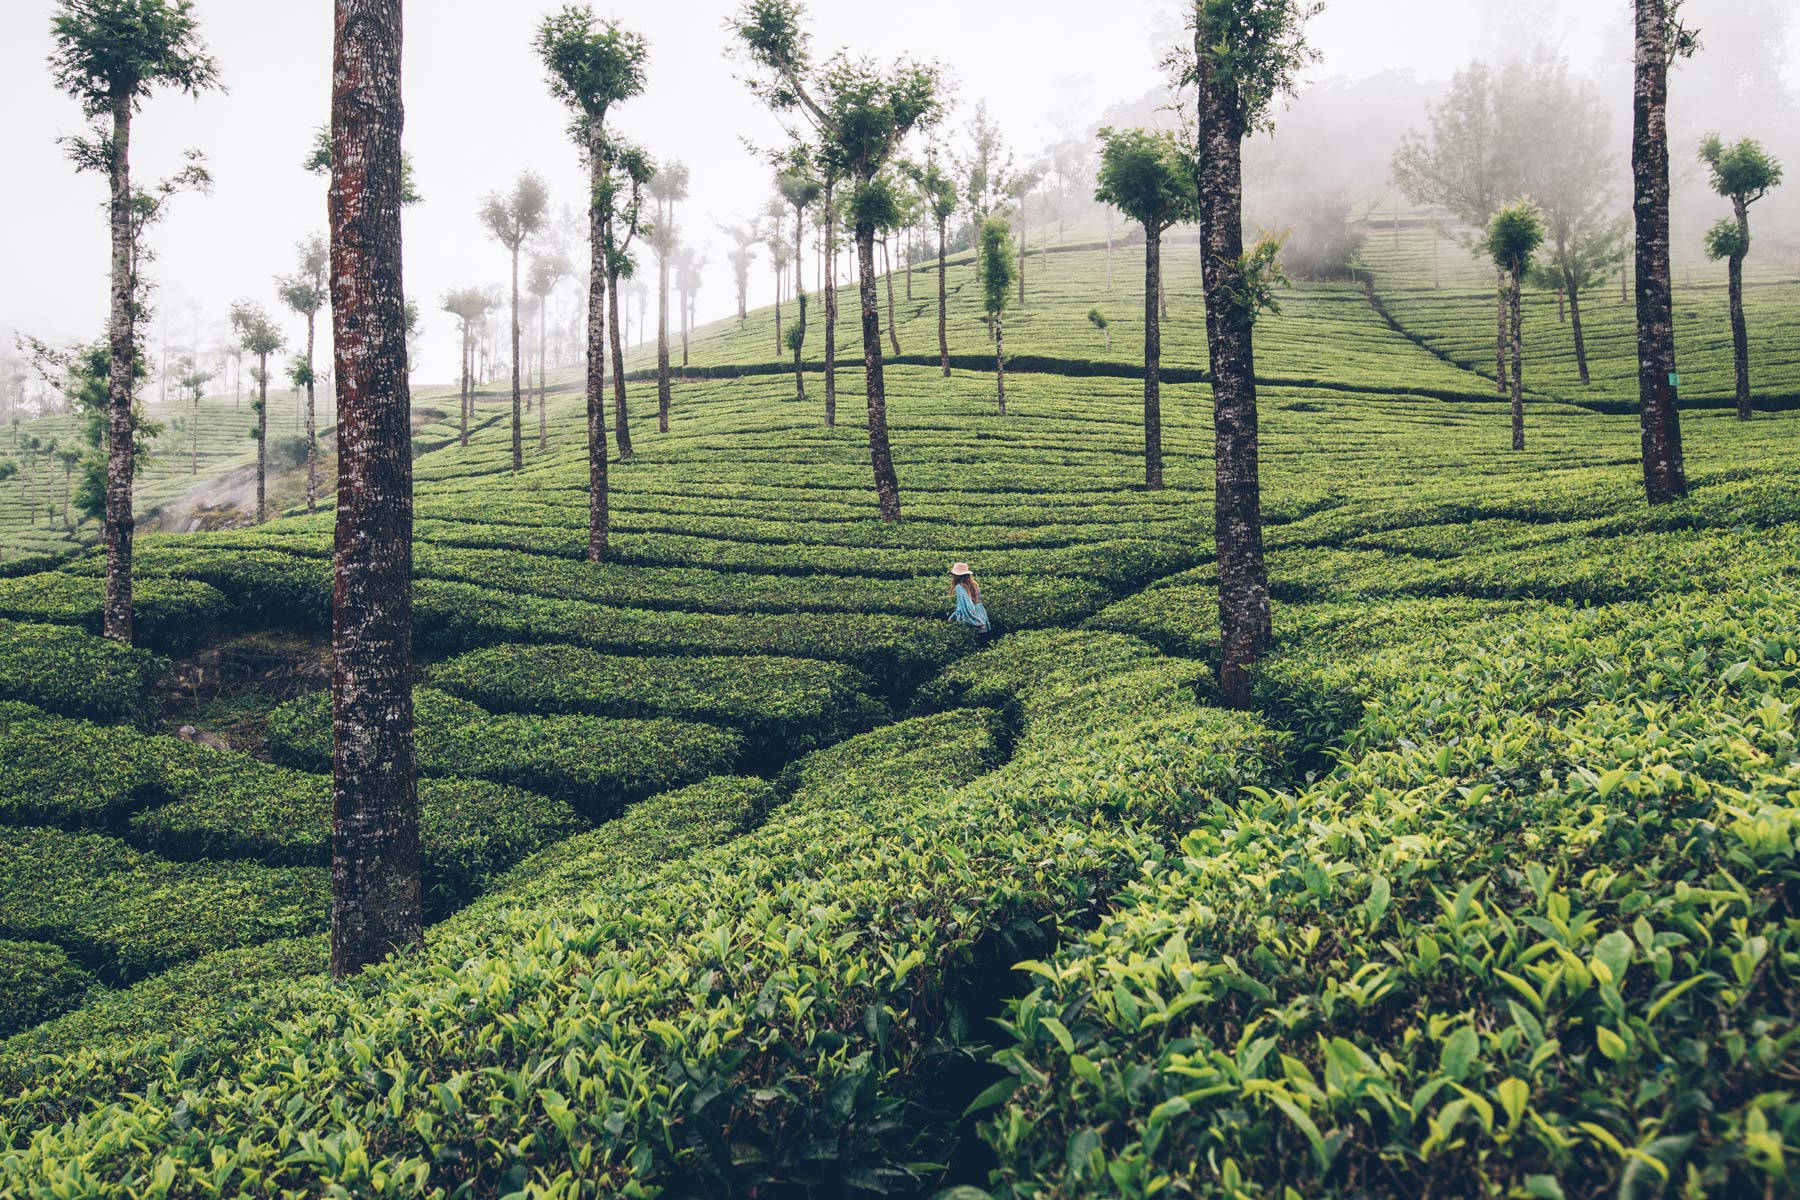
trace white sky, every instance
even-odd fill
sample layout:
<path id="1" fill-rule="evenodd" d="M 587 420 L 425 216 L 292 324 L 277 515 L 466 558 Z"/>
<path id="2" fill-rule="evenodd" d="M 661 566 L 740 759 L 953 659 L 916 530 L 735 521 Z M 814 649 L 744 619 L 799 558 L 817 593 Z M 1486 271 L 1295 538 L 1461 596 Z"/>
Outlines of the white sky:
<path id="1" fill-rule="evenodd" d="M 299 169 L 314 129 L 329 113 L 330 0 L 197 0 L 196 9 L 229 91 L 195 100 L 161 94 L 147 104 L 134 129 L 134 176 L 145 183 L 170 171 L 187 145 L 205 150 L 216 183 L 211 196 L 182 196 L 152 235 L 160 312 L 185 329 L 199 316 L 209 345 L 230 301 L 250 296 L 277 310 L 272 276 L 292 269 L 293 242 L 325 224 L 325 182 Z M 580 198 L 583 174 L 529 43 L 538 20 L 560 4 L 537 0 L 416 0 L 408 5 L 405 56 L 406 138 L 425 202 L 405 215 L 406 284 L 422 310 L 426 333 L 414 381 L 447 380 L 457 359 L 448 316 L 437 311 L 437 298 L 450 287 L 504 281 L 506 254 L 482 236 L 475 217 L 480 198 L 530 168 L 547 177 L 555 206 Z M 1013 145 L 1027 149 L 1089 124 L 1108 104 L 1137 97 L 1158 81 L 1157 61 L 1179 25 L 1177 0 L 910 0 L 813 0 L 816 45 L 938 58 L 956 76 L 961 109 L 985 98 Z M 76 105 L 55 91 L 45 67 L 51 0 L 0 0 L 0 161 L 9 165 L 0 199 L 0 338 L 19 330 L 56 340 L 95 336 L 104 324 L 108 265 L 103 178 L 75 175 L 53 139 L 83 127 Z M 648 36 L 651 54 L 647 92 L 617 110 L 617 126 L 662 157 L 680 157 L 693 172 L 684 225 L 697 236 L 759 210 L 768 189 L 768 172 L 743 146 L 777 141 L 777 127 L 736 78 L 723 21 L 736 0 L 664 0 L 594 7 Z M 1581 68 L 1615 72 L 1629 56 L 1627 0 L 1330 0 L 1311 35 L 1325 56 L 1319 75 L 1356 76 L 1397 68 L 1438 79 L 1509 40 L 1507 30 L 1531 27 Z M 700 300 L 702 320 L 727 310 L 735 299 L 718 237 Z M 1727 11 L 1730 0 L 1697 0 L 1694 6 Z"/>

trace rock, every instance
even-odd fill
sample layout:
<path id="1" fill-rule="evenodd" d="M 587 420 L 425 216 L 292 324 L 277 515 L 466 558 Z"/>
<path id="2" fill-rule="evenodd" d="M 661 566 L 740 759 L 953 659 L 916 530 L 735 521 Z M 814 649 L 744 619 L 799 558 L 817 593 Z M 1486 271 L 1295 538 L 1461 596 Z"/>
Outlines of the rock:
<path id="1" fill-rule="evenodd" d="M 199 745 L 222 751 L 230 749 L 229 744 L 216 735 L 189 725 L 184 725 L 177 731 L 177 736 L 183 740 Z"/>

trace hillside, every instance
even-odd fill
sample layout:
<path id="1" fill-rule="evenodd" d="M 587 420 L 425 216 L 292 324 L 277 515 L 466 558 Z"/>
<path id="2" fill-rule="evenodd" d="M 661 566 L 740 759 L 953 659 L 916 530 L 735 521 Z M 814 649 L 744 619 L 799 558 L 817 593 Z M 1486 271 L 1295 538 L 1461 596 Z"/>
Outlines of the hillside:
<path id="1" fill-rule="evenodd" d="M 1171 246 L 1163 408 L 1167 491 L 1141 491 L 1141 250 L 1066 249 L 1028 259 L 1028 302 L 1007 320 L 1009 416 L 998 418 L 967 263 L 951 267 L 953 375 L 935 366 L 935 276 L 896 283 L 902 360 L 887 375 L 904 522 L 874 520 L 856 333 L 840 328 L 839 427 L 824 428 L 818 371 L 802 404 L 774 358 L 770 311 L 698 329 L 662 435 L 652 385 L 632 384 L 634 458 L 612 466 L 612 554 L 587 565 L 585 421 L 572 386 L 552 394 L 550 450 L 513 475 L 497 406 L 464 448 L 451 439 L 416 460 L 415 626 L 428 945 L 338 985 L 325 976 L 330 730 L 325 684 L 332 514 L 139 540 L 140 651 L 98 639 L 98 557 L 0 580 L 0 1095 L 0 1193 L 28 1195 L 840 1195 L 973 1186 L 1001 1196 L 1563 1195 L 1779 1195 L 1793 1187 L 1800 971 L 1800 499 L 1791 462 L 1800 413 L 1732 419 L 1721 303 L 1680 291 L 1690 501 L 1644 507 L 1622 313 L 1595 314 L 1596 385 L 1571 385 L 1553 311 L 1533 300 L 1525 452 L 1480 368 L 1492 318 L 1471 281 L 1430 289 L 1428 236 L 1373 261 L 1386 319 L 1358 284 L 1300 284 L 1259 328 L 1263 483 L 1278 643 L 1249 712 L 1213 703 L 1212 429 L 1194 247 Z M 1758 287 L 1758 391 L 1800 395 L 1800 284 Z M 946 622 L 950 560 L 979 572 L 998 626 L 988 640 Z M 1113 321 L 1110 353 L 1085 318 L 1096 304 Z"/>

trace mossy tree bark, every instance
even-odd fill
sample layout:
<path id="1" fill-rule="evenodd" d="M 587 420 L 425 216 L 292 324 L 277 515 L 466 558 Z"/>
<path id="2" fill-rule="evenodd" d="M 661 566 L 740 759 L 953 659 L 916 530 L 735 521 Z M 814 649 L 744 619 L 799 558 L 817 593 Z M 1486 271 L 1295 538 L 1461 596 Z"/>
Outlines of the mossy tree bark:
<path id="1" fill-rule="evenodd" d="M 1669 168 L 1666 115 L 1668 69 L 1674 55 L 1672 20 L 1667 0 L 1635 0 L 1635 33 L 1632 166 L 1633 172 L 1634 255 L 1642 465 L 1648 503 L 1657 504 L 1685 497 L 1687 489 L 1674 376 L 1676 370 L 1669 247 Z"/>

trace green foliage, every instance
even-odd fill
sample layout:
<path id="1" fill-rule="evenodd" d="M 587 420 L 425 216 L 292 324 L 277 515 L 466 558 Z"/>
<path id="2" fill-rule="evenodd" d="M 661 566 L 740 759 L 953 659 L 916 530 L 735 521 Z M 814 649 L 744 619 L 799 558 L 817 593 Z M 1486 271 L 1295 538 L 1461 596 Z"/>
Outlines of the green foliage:
<path id="1" fill-rule="evenodd" d="M 1714 260 L 1736 260 L 1748 255 L 1749 239 L 1743 227 L 1734 217 L 1722 218 L 1704 233 L 1704 246 L 1707 256 Z"/>
<path id="2" fill-rule="evenodd" d="M 735 733 L 692 722 L 565 715 L 492 714 L 473 703 L 428 687 L 414 690 L 418 764 L 422 774 L 491 780 L 533 790 L 567 803 L 594 819 L 604 819 L 635 798 L 730 769 L 742 750 L 742 739 Z M 331 697 L 322 693 L 287 702 L 270 713 L 266 729 L 268 748 L 284 763 L 302 770 L 330 771 L 332 760 Z"/>
<path id="3" fill-rule="evenodd" d="M 189 648 L 228 618 L 232 607 L 222 594 L 204 583 L 187 579 L 154 578 L 134 587 L 134 629 L 141 644 L 163 651 Z M 101 630 L 104 600 L 102 580 L 57 571 L 0 580 L 0 617 L 45 621 L 81 626 L 96 634 Z"/>
<path id="4" fill-rule="evenodd" d="M 807 659 L 769 657 L 613 656 L 574 646 L 500 645 L 475 651 L 437 666 L 432 673 L 433 684 L 497 711 L 592 714 L 613 717 L 656 715 L 708 722 L 741 730 L 759 755 L 788 757 L 838 740 L 886 716 L 886 707 L 866 694 L 870 681 L 849 667 Z"/>
<path id="5" fill-rule="evenodd" d="M 1702 139 L 1698 152 L 1699 159 L 1708 167 L 1710 185 L 1716 193 L 1747 206 L 1762 198 L 1782 181 L 1782 165 L 1754 139 L 1745 138 L 1733 143 L 1724 143 L 1717 133 L 1710 133 Z"/>
<path id="6" fill-rule="evenodd" d="M 93 982 L 93 977 L 78 967 L 60 947 L 44 943 L 0 939 L 0 1038 L 5 1038 L 78 1005 Z"/>
<path id="7" fill-rule="evenodd" d="M 1016 276 L 1015 257 L 1016 251 L 1008 222 L 998 217 L 990 217 L 979 230 L 979 277 L 981 281 L 984 310 L 990 319 L 1002 314 L 1009 303 Z"/>
<path id="8" fill-rule="evenodd" d="M 1139 128 L 1119 130 L 1108 127 L 1099 131 L 1102 145 L 1095 200 L 1112 205 L 1156 235 L 1175 224 L 1197 219 L 1198 203 L 1191 161 L 1172 133 Z"/>
<path id="9" fill-rule="evenodd" d="M 546 66 L 551 93 L 579 112 L 589 122 L 602 123 L 610 106 L 639 94 L 643 90 L 648 49 L 643 36 L 621 29 L 615 21 L 598 21 L 588 5 L 565 5 L 561 10 L 544 18 L 535 34 L 534 47 Z"/>
<path id="10" fill-rule="evenodd" d="M 0 619 L 0 700 L 20 701 L 59 713 L 113 721 L 140 719 L 150 710 L 149 688 L 166 669 L 168 662 L 143 649 L 130 647 L 73 628 Z"/>
<path id="11" fill-rule="evenodd" d="M 1275 101 L 1294 92 L 1299 73 L 1321 55 L 1305 41 L 1305 24 L 1325 7 L 1321 0 L 1194 0 L 1186 17 L 1193 43 L 1172 53 L 1169 63 L 1178 82 L 1188 84 L 1204 81 L 1228 105 L 1222 114 L 1229 130 L 1238 140 L 1272 125 Z"/>
<path id="12" fill-rule="evenodd" d="M 1526 202 L 1506 207 L 1496 212 L 1488 223 L 1485 246 L 1494 263 L 1515 279 L 1522 278 L 1543 241 L 1544 229 L 1541 215 L 1535 206 Z"/>
<path id="13" fill-rule="evenodd" d="M 261 306 L 250 300 L 239 300 L 232 305 L 229 313 L 230 323 L 242 349 L 248 354 L 264 357 L 281 349 L 285 342 L 285 337 Z"/>
<path id="14" fill-rule="evenodd" d="M 1264 237 L 1237 259 L 1230 290 L 1232 302 L 1246 319 L 1252 321 L 1264 313 L 1279 314 L 1281 309 L 1275 290 L 1290 286 L 1290 282 L 1283 270 L 1280 260 L 1282 245 L 1278 238 Z"/>
<path id="15" fill-rule="evenodd" d="M 200 38 L 191 0 L 58 0 L 50 29 L 57 47 L 50 61 L 56 85 L 80 102 L 89 116 L 99 116 L 121 98 L 136 108 L 150 91 L 161 86 L 192 94 L 217 86 L 217 67 Z"/>

